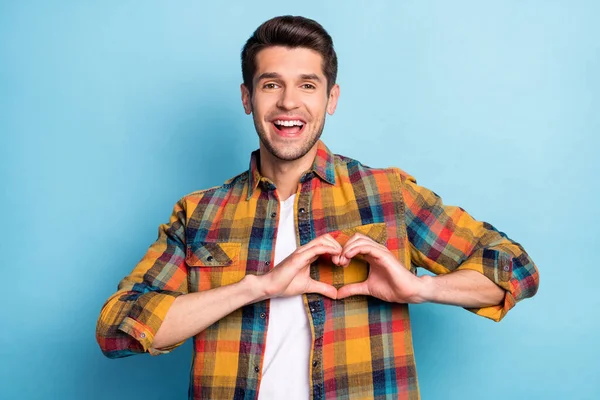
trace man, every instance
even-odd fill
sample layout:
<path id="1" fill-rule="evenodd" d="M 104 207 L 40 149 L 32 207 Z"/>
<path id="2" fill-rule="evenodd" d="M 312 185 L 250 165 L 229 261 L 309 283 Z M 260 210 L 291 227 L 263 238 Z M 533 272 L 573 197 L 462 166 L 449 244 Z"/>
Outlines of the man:
<path id="1" fill-rule="evenodd" d="M 475 221 L 462 208 L 445 206 L 434 193 L 417 185 L 413 178 L 399 169 L 372 169 L 346 157 L 333 155 L 320 140 L 326 113 L 334 114 L 340 92 L 336 81 L 337 61 L 331 38 L 317 22 L 300 17 L 282 16 L 266 22 L 258 28 L 242 50 L 242 101 L 246 114 L 252 114 L 261 147 L 252 154 L 249 170 L 216 187 L 190 194 L 177 202 L 169 223 L 161 226 L 158 239 L 104 307 L 97 326 L 97 340 L 107 357 L 120 357 L 145 352 L 161 355 L 194 336 L 194 356 L 189 398 L 216 399 L 313 399 L 419 398 L 407 304 L 430 302 L 458 305 L 498 322 L 519 300 L 536 294 L 538 282 L 538 270 L 522 248 L 488 224 Z M 415 276 L 416 266 L 424 267 L 439 276 Z"/>

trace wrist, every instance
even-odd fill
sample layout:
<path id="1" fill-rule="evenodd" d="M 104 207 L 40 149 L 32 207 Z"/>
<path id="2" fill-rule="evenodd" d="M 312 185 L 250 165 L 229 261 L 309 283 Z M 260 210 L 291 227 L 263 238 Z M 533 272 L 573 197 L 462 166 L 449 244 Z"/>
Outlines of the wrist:
<path id="1" fill-rule="evenodd" d="M 249 300 L 248 304 L 255 303 L 264 300 L 269 299 L 270 297 L 263 282 L 262 277 L 254 275 L 247 275 L 240 281 L 240 285 L 243 285 L 249 297 L 250 302 Z"/>
<path id="2" fill-rule="evenodd" d="M 435 302 L 435 277 L 428 275 L 424 275 L 417 278 L 420 284 L 418 285 L 419 289 L 416 294 L 414 299 L 413 304 L 418 304 L 428 302 Z"/>

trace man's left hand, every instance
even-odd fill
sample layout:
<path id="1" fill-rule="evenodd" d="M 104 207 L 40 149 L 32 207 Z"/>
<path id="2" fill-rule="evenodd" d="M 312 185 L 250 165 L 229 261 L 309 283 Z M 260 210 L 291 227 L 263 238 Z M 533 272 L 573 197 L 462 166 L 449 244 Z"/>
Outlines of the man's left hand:
<path id="1" fill-rule="evenodd" d="M 346 285 L 338 289 L 337 299 L 343 298 L 355 295 L 369 295 L 388 302 L 405 303 L 421 303 L 425 301 L 423 295 L 425 288 L 423 281 L 405 268 L 387 248 L 364 235 L 356 233 L 346 243 L 339 257 L 333 256 L 333 262 L 343 267 L 347 267 L 351 259 L 360 255 L 371 265 L 368 277 L 365 281 Z"/>

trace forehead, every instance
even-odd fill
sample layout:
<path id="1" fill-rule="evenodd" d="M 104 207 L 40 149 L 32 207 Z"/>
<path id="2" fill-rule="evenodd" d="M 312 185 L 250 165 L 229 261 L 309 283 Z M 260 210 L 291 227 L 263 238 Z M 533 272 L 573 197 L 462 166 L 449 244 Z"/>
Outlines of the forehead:
<path id="1" fill-rule="evenodd" d="M 265 73 L 276 73 L 284 77 L 292 77 L 301 75 L 314 74 L 324 78 L 322 67 L 323 63 L 323 58 L 318 52 L 311 49 L 301 47 L 291 48 L 280 46 L 274 46 L 263 49 L 257 54 L 255 63 L 256 66 L 255 77 Z"/>

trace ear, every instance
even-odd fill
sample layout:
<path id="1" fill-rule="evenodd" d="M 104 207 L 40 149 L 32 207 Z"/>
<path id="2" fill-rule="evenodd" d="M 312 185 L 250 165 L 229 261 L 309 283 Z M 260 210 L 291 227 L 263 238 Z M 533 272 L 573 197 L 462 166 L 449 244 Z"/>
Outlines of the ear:
<path id="1" fill-rule="evenodd" d="M 336 109 L 340 93 L 340 88 L 338 84 L 334 84 L 334 85 L 330 91 L 326 110 L 329 115 L 333 115 Z"/>
<path id="2" fill-rule="evenodd" d="M 251 96 L 249 90 L 243 82 L 240 86 L 241 92 L 241 97 L 244 110 L 247 115 L 250 115 L 252 111 Z"/>

